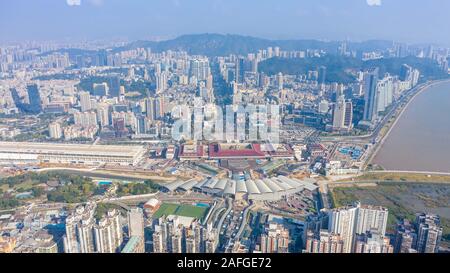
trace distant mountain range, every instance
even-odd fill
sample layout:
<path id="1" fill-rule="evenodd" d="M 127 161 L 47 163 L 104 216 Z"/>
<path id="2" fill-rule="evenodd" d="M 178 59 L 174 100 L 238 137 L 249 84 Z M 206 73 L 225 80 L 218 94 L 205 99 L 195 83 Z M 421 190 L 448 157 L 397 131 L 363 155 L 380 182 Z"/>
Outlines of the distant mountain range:
<path id="1" fill-rule="evenodd" d="M 283 50 L 295 50 L 318 49 L 322 49 L 328 52 L 336 52 L 341 42 L 335 41 L 301 40 L 272 40 L 247 36 L 227 34 L 228 35 L 218 34 L 193 34 L 191 35 L 184 35 L 171 40 L 161 41 L 139 41 L 133 42 L 124 47 L 116 48 L 115 51 L 121 51 L 129 49 L 142 48 L 151 48 L 153 52 L 160 52 L 168 50 L 182 50 L 187 52 L 192 55 L 221 56 L 232 54 L 245 54 L 257 52 L 260 49 L 264 49 L 268 47 L 279 47 Z M 393 41 L 374 40 L 362 42 L 348 42 L 348 49 L 357 51 L 361 50 L 368 51 L 388 48 L 393 45 Z"/>

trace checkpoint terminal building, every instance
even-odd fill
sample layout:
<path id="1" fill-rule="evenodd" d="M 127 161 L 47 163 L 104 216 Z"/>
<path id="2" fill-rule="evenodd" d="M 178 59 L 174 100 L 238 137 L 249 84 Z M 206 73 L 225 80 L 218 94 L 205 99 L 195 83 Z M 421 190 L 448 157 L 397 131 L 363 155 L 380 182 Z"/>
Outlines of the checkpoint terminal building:
<path id="1" fill-rule="evenodd" d="M 278 176 L 276 177 L 253 180 L 239 180 L 210 178 L 200 181 L 193 180 L 183 181 L 176 181 L 163 186 L 167 192 L 182 192 L 193 191 L 205 194 L 224 197 L 230 197 L 237 200 L 272 201 L 280 200 L 288 196 L 302 191 L 306 189 L 310 191 L 315 191 L 318 187 L 314 184 L 314 180 L 301 180 L 293 178 L 289 178 L 284 176 Z"/>

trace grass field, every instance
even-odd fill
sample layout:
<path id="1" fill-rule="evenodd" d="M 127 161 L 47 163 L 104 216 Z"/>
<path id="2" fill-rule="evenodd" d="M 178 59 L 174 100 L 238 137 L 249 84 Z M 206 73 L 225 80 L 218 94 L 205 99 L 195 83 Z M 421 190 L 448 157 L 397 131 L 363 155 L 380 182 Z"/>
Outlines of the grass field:
<path id="1" fill-rule="evenodd" d="M 353 179 L 356 181 L 384 181 L 413 182 L 446 182 L 450 183 L 450 176 L 446 175 L 428 175 L 424 174 L 404 173 L 367 173 L 357 177 Z"/>
<path id="2" fill-rule="evenodd" d="M 154 219 L 169 215 L 176 215 L 196 218 L 202 220 L 205 215 L 208 209 L 208 208 L 204 207 L 200 207 L 189 205 L 184 205 L 167 203 L 163 203 L 159 209 L 157 210 L 153 216 Z"/>
<path id="3" fill-rule="evenodd" d="M 381 183 L 373 183 L 377 186 L 367 187 L 360 186 L 350 187 L 337 187 L 331 189 L 331 198 L 334 206 L 339 207 L 359 201 L 363 204 L 376 205 L 380 205 L 388 208 L 389 212 L 388 225 L 388 231 L 393 233 L 397 221 L 404 218 L 415 220 L 415 213 L 424 212 L 438 214 L 441 218 L 445 240 L 450 240 L 450 184 L 416 183 L 399 182 L 397 183 Z"/>

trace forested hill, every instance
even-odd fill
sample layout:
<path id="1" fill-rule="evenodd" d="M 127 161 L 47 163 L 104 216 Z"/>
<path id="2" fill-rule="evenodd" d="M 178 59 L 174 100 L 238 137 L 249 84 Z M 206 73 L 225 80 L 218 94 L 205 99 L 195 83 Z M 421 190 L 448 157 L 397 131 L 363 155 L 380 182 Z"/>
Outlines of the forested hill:
<path id="1" fill-rule="evenodd" d="M 386 73 L 394 75 L 398 75 L 403 64 L 407 64 L 419 70 L 425 79 L 436 79 L 448 77 L 439 67 L 437 62 L 429 59 L 413 57 L 413 56 L 402 58 L 392 58 L 364 61 L 354 58 L 332 55 L 328 55 L 321 58 L 286 59 L 280 58 L 272 58 L 264 61 L 259 64 L 259 71 L 271 75 L 276 74 L 280 72 L 284 74 L 294 75 L 305 74 L 311 70 L 316 70 L 321 66 L 327 67 L 326 80 L 327 83 L 335 82 L 350 83 L 356 78 L 347 72 L 349 69 L 360 71 L 375 67 L 379 67 L 381 76 Z"/>
<path id="2" fill-rule="evenodd" d="M 303 40 L 272 40 L 239 35 L 225 34 L 193 34 L 191 35 L 184 35 L 171 40 L 155 42 L 156 41 L 138 41 L 131 43 L 125 47 L 117 48 L 116 51 L 120 51 L 128 49 L 139 48 L 150 48 L 155 52 L 161 52 L 167 50 L 183 50 L 192 55 L 221 56 L 225 56 L 231 54 L 243 54 L 254 53 L 261 49 L 265 49 L 268 47 L 279 47 L 283 50 L 294 50 L 321 49 L 332 53 L 336 52 L 341 42 L 333 41 Z M 357 43 L 348 43 L 349 50 L 365 50 L 369 51 L 376 50 L 382 50 L 392 45 L 392 41 L 382 41 L 375 40 Z"/>

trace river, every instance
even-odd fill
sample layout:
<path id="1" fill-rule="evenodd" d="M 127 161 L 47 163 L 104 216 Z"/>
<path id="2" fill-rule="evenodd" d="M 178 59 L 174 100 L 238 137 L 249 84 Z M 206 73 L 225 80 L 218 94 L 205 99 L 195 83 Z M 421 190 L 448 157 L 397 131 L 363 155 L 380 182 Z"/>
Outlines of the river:
<path id="1" fill-rule="evenodd" d="M 428 88 L 414 98 L 387 137 L 383 145 L 374 158 L 373 163 L 380 165 L 387 170 L 416 171 L 445 172 L 450 172 L 450 82 L 442 82 Z"/>

